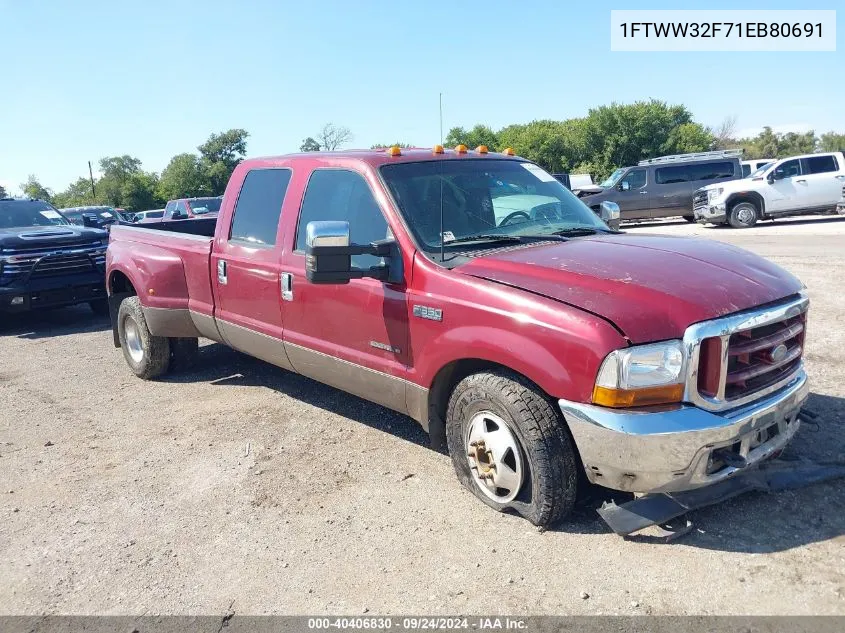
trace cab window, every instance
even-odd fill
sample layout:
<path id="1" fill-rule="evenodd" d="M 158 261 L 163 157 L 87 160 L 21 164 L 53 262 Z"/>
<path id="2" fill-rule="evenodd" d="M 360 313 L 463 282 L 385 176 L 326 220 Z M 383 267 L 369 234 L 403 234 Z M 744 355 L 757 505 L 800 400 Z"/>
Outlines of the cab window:
<path id="1" fill-rule="evenodd" d="M 296 235 L 296 251 L 305 251 L 306 230 L 307 224 L 312 221 L 348 221 L 350 230 L 350 242 L 356 244 L 366 244 L 387 238 L 391 236 L 385 219 L 367 183 L 359 173 L 340 169 L 319 169 L 314 171 L 309 180 L 303 199 Z M 353 267 L 364 269 L 384 264 L 382 258 L 371 255 L 356 255 L 351 258 Z"/>
<path id="2" fill-rule="evenodd" d="M 801 175 L 800 159 L 792 159 L 783 163 L 776 168 L 773 173 L 775 179 L 783 179 Z"/>
<path id="3" fill-rule="evenodd" d="M 621 184 L 623 190 L 632 190 L 642 188 L 646 183 L 646 169 L 631 169 L 622 177 Z"/>

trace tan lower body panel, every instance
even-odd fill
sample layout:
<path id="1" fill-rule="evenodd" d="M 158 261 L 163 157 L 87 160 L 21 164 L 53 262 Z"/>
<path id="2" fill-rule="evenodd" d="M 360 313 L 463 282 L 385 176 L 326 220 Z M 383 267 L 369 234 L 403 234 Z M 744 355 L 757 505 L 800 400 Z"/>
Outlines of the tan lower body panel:
<path id="1" fill-rule="evenodd" d="M 428 389 L 406 380 L 319 352 L 283 341 L 274 337 L 207 315 L 185 309 L 144 308 L 144 313 L 150 332 L 156 336 L 177 337 L 203 337 L 219 342 L 225 342 L 235 349 L 287 370 L 296 372 L 323 383 L 408 415 L 428 430 Z"/>

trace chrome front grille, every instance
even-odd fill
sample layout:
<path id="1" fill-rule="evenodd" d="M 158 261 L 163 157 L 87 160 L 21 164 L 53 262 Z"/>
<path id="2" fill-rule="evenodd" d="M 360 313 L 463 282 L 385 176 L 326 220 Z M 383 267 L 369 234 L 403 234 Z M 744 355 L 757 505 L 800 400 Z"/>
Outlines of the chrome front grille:
<path id="1" fill-rule="evenodd" d="M 700 190 L 701 191 L 696 191 L 693 197 L 693 207 L 694 211 L 706 209 L 708 205 L 708 195 L 706 191 Z"/>
<path id="2" fill-rule="evenodd" d="M 685 400 L 706 409 L 716 411 L 730 409 L 751 402 L 777 390 L 789 383 L 801 372 L 808 300 L 803 294 L 782 303 L 694 325 L 686 330 L 684 339 L 689 365 L 688 377 L 685 392 Z"/>
<path id="3" fill-rule="evenodd" d="M 106 246 L 101 244 L 94 245 L 88 244 L 48 248 L 26 248 L 4 251 L 0 258 L 0 281 L 5 284 L 28 278 L 48 277 L 69 274 L 89 272 L 96 269 L 104 269 Z"/>

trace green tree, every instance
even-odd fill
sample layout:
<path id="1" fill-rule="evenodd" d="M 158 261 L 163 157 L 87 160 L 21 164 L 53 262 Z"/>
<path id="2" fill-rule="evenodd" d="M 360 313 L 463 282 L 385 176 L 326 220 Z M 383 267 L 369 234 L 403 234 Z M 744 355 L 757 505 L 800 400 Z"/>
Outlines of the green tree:
<path id="1" fill-rule="evenodd" d="M 770 126 L 766 126 L 756 137 L 741 139 L 736 144 L 744 150 L 744 157 L 749 159 L 758 158 L 781 158 L 794 155 L 811 153 L 815 151 L 818 144 L 818 140 L 813 131 L 802 133 L 775 133 Z"/>
<path id="2" fill-rule="evenodd" d="M 166 201 L 178 198 L 207 195 L 211 195 L 212 187 L 206 166 L 197 155 L 190 153 L 183 153 L 173 157 L 162 172 L 158 184 L 157 192 L 159 198 Z M 220 164 L 222 168 L 226 169 L 225 164 Z"/>
<path id="3" fill-rule="evenodd" d="M 450 129 L 444 142 L 447 147 L 454 147 L 460 144 L 465 144 L 468 148 L 473 149 L 481 145 L 487 146 L 491 152 L 499 150 L 499 139 L 497 135 L 490 127 L 481 124 L 477 124 L 468 131 L 461 127 L 454 127 Z"/>
<path id="4" fill-rule="evenodd" d="M 715 146 L 716 140 L 713 135 L 708 129 L 697 123 L 692 122 L 682 124 L 672 129 L 668 136 L 666 144 L 666 153 L 670 154 L 679 153 L 686 153 L 707 151 Z"/>
<path id="5" fill-rule="evenodd" d="M 88 177 L 80 177 L 63 191 L 54 196 L 53 204 L 59 208 L 63 208 L 95 204 L 97 202 L 93 197 L 91 190 L 91 183 Z"/>
<path id="6" fill-rule="evenodd" d="M 541 120 L 507 126 L 498 132 L 499 149 L 510 147 L 519 155 L 537 163 L 552 173 L 572 171 L 573 165 L 585 161 L 583 147 L 584 143 L 583 120 L 573 119 L 565 121 Z"/>
<path id="7" fill-rule="evenodd" d="M 24 195 L 31 198 L 36 198 L 50 202 L 53 196 L 53 192 L 42 185 L 34 174 L 30 174 L 26 182 L 21 184 L 20 187 Z"/>
<path id="8" fill-rule="evenodd" d="M 141 211 L 155 208 L 162 206 L 163 200 L 157 195 L 158 183 L 158 178 L 156 174 L 139 171 L 129 176 L 122 186 L 121 195 L 121 207 L 132 211 Z"/>
<path id="9" fill-rule="evenodd" d="M 303 140 L 303 142 L 300 147 L 300 152 L 313 152 L 320 151 L 320 146 L 315 139 L 309 136 Z"/>
<path id="10" fill-rule="evenodd" d="M 198 147 L 201 156 L 202 166 L 209 180 L 211 189 L 210 195 L 219 195 L 223 193 L 229 178 L 234 169 L 243 159 L 246 153 L 247 139 L 249 135 L 247 131 L 242 129 L 231 129 L 219 134 L 211 134 L 206 142 Z"/>
<path id="11" fill-rule="evenodd" d="M 390 148 L 390 147 L 397 146 L 401 148 L 409 148 L 413 147 L 412 145 L 398 142 L 393 143 L 385 144 L 377 144 L 371 145 L 370 149 L 374 150 Z"/>
<path id="12" fill-rule="evenodd" d="M 8 197 L 8 195 L 6 189 L 1 184 L 0 187 L 0 198 L 4 198 Z"/>
<path id="13" fill-rule="evenodd" d="M 845 134 L 837 133 L 832 131 L 821 135 L 819 142 L 819 150 L 824 152 L 845 151 Z"/>
<path id="14" fill-rule="evenodd" d="M 102 177 L 96 182 L 97 197 L 100 202 L 113 206 L 121 207 L 125 206 L 123 199 L 123 192 L 126 185 L 133 176 L 141 172 L 141 163 L 140 159 L 127 155 L 104 158 L 99 161 Z"/>

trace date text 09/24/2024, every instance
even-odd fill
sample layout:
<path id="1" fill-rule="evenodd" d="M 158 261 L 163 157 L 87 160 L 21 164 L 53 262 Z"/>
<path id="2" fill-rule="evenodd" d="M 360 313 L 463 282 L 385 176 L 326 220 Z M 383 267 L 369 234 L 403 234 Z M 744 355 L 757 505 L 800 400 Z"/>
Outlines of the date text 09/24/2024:
<path id="1" fill-rule="evenodd" d="M 308 628 L 314 630 L 329 630 L 333 629 L 350 630 L 388 630 L 392 629 L 412 631 L 429 630 L 525 630 L 528 626 L 527 620 L 521 618 L 499 617 L 477 617 L 472 619 L 464 617 L 405 617 L 400 620 L 389 617 L 349 617 L 329 618 L 308 618 Z"/>

